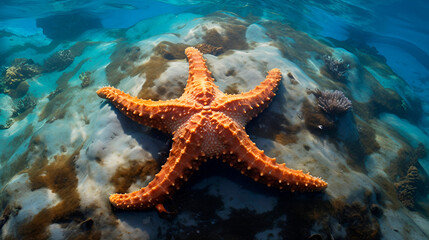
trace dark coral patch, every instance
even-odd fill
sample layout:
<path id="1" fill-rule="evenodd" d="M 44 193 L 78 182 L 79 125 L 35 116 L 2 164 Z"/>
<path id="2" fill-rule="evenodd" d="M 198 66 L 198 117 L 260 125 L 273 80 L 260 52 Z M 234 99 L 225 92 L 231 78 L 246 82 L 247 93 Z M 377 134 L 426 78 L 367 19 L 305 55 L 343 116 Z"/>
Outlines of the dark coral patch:
<path id="1" fill-rule="evenodd" d="M 281 114 L 274 112 L 264 111 L 256 118 L 249 123 L 246 128 L 249 134 L 257 136 L 274 140 L 279 143 L 283 145 L 291 144 L 292 143 L 296 143 L 298 139 L 296 135 L 301 129 L 301 127 L 297 125 L 292 125 L 288 119 Z"/>
<path id="2" fill-rule="evenodd" d="M 340 224 L 346 229 L 347 239 L 356 240 L 366 239 L 371 240 L 381 239 L 380 225 L 378 221 L 372 214 L 371 210 L 368 206 L 358 202 L 354 202 L 350 204 L 345 203 L 340 201 L 336 201 L 334 205 L 335 212 Z"/>
<path id="3" fill-rule="evenodd" d="M 333 135 L 336 131 L 336 126 L 334 121 L 330 119 L 317 107 L 313 105 L 307 100 L 305 100 L 302 105 L 301 112 L 307 129 L 316 134 L 324 134 Z"/>

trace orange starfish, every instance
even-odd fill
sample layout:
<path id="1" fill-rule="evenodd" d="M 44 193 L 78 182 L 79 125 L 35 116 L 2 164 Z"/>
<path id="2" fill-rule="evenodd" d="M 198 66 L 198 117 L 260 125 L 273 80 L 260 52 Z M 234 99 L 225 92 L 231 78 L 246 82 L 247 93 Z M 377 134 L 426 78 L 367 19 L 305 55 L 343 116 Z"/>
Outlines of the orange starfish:
<path id="1" fill-rule="evenodd" d="M 113 206 L 123 209 L 147 209 L 155 206 L 160 212 L 165 210 L 162 203 L 173 191 L 177 189 L 187 180 L 194 170 L 198 170 L 200 164 L 208 159 L 221 157 L 232 166 L 240 170 L 244 174 L 269 186 L 296 191 L 319 191 L 327 188 L 327 183 L 319 178 L 304 173 L 300 170 L 293 170 L 288 168 L 283 164 L 277 164 L 274 158 L 270 158 L 251 141 L 244 128 L 247 122 L 264 110 L 275 95 L 275 91 L 281 78 L 281 73 L 279 69 L 272 69 L 264 81 L 254 89 L 248 92 L 235 95 L 228 95 L 221 92 L 215 84 L 210 72 L 205 65 L 205 60 L 202 55 L 197 49 L 190 47 L 185 50 L 189 63 L 189 75 L 184 93 L 180 98 L 166 101 L 155 101 L 139 99 L 112 87 L 104 87 L 97 91 L 98 96 L 110 100 L 120 111 L 133 120 L 141 124 L 173 134 L 173 145 L 166 163 L 162 166 L 161 170 L 147 186 L 137 191 L 126 194 L 114 194 L 109 197 Z"/>

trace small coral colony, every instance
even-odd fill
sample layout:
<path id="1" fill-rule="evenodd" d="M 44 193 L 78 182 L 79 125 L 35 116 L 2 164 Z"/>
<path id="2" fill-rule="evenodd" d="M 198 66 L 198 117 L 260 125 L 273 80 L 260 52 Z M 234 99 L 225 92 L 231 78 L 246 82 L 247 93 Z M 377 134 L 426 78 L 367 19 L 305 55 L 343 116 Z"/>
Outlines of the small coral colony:
<path id="1" fill-rule="evenodd" d="M 29 85 L 28 80 L 41 74 L 55 72 L 61 72 L 71 65 L 74 61 L 75 55 L 69 48 L 65 50 L 60 50 L 45 60 L 43 65 L 35 63 L 32 59 L 18 58 L 13 61 L 10 66 L 5 67 L 2 72 L 0 78 L 0 93 L 5 93 L 15 99 L 15 103 L 13 113 L 7 121 L 0 125 L 0 129 L 9 129 L 15 120 L 19 119 L 18 116 L 25 112 L 31 112 L 37 103 L 38 99 L 29 93 L 28 93 L 30 85 Z M 87 87 L 91 81 L 90 77 L 91 73 L 89 72 L 82 72 L 79 77 L 82 82 L 82 88 Z M 58 88 L 48 96 L 49 100 L 63 89 Z"/>

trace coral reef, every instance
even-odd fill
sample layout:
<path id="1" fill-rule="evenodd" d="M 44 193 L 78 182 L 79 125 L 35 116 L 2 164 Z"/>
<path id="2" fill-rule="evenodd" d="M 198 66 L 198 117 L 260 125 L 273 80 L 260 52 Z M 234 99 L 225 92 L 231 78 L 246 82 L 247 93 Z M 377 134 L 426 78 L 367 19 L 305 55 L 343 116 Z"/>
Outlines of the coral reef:
<path id="1" fill-rule="evenodd" d="M 325 65 L 326 70 L 335 80 L 344 81 L 347 79 L 347 73 L 351 65 L 343 61 L 343 59 L 334 57 L 330 55 L 324 55 L 323 58 Z"/>
<path id="2" fill-rule="evenodd" d="M 61 71 L 65 70 L 68 66 L 72 64 L 74 60 L 74 56 L 71 51 L 71 50 L 66 49 L 68 50 L 61 50 L 55 53 L 50 57 L 46 59 L 43 65 L 43 71 L 48 73 L 56 71 Z"/>
<path id="3" fill-rule="evenodd" d="M 81 82 L 81 87 L 84 88 L 90 85 L 91 83 L 91 72 L 87 71 L 86 72 L 82 72 L 79 76 L 79 80 L 80 79 L 82 83 Z"/>
<path id="4" fill-rule="evenodd" d="M 9 93 L 15 89 L 23 82 L 28 79 L 33 77 L 41 73 L 41 67 L 37 64 L 31 59 L 21 58 L 17 58 L 12 62 L 10 66 L 6 68 L 2 75 L 2 79 L 0 79 L 0 92 Z M 21 87 L 20 91 L 25 93 L 28 91 L 28 87 Z M 21 97 L 24 94 L 20 94 Z"/>
<path id="5" fill-rule="evenodd" d="M 318 101 L 318 106 L 326 113 L 333 116 L 337 116 L 345 113 L 349 110 L 351 109 L 352 105 L 351 101 L 346 97 L 345 96 L 343 92 L 336 90 L 321 91 L 317 89 L 313 91 L 311 90 L 308 92 L 312 94 L 316 97 Z"/>
<path id="6" fill-rule="evenodd" d="M 12 116 L 15 117 L 21 114 L 27 110 L 35 107 L 37 103 L 37 98 L 34 97 L 30 95 L 28 96 L 27 96 L 22 99 L 20 99 L 14 108 L 14 112 Z"/>
<path id="7" fill-rule="evenodd" d="M 404 179 L 394 184 L 397 191 L 398 197 L 402 204 L 409 209 L 413 210 L 415 207 L 415 199 L 417 187 L 417 185 L 419 181 L 419 177 L 418 170 L 415 166 L 411 166 L 408 170 L 408 172 Z"/>

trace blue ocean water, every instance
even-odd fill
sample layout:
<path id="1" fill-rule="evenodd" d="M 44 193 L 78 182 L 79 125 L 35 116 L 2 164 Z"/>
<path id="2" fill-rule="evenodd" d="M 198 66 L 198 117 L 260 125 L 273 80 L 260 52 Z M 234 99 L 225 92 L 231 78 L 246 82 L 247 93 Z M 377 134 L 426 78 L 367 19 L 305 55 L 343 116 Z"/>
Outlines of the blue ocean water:
<path id="1" fill-rule="evenodd" d="M 5 0 L 0 10 L 0 131 L 1 239 L 351 239 L 429 239 L 429 158 L 427 151 L 429 144 L 429 2 L 421 0 L 410 1 L 390 0 L 381 2 L 365 1 L 174 1 L 9 1 Z M 250 139 L 269 156 L 293 169 L 301 169 L 325 180 L 329 185 L 325 191 L 313 193 L 292 192 L 268 187 L 242 175 L 235 169 L 215 158 L 202 165 L 181 188 L 164 201 L 169 214 L 158 214 L 153 208 L 141 211 L 123 211 L 115 209 L 109 202 L 109 194 L 133 192 L 147 185 L 165 162 L 172 146 L 171 136 L 132 121 L 96 94 L 97 89 L 109 85 L 142 99 L 167 100 L 180 97 L 186 84 L 188 65 L 184 49 L 193 46 L 202 51 L 219 89 L 229 95 L 249 91 L 261 83 L 270 69 L 279 68 L 283 76 L 277 94 L 268 108 L 245 126 Z"/>

